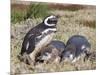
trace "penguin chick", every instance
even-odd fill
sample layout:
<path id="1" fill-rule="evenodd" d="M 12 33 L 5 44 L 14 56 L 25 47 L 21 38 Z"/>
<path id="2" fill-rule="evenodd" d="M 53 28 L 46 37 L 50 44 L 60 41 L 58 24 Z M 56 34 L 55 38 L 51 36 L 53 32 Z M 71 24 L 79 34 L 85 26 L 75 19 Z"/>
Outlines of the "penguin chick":
<path id="1" fill-rule="evenodd" d="M 80 57 L 83 56 L 85 57 L 89 51 L 91 46 L 87 39 L 83 36 L 81 35 L 75 35 L 70 38 L 69 39 L 66 44 L 66 47 L 62 54 L 62 60 L 65 60 L 69 61 L 73 63 L 77 61 L 77 59 L 78 61 Z"/>
<path id="2" fill-rule="evenodd" d="M 60 57 L 62 52 L 63 52 L 65 48 L 65 44 L 61 41 L 56 40 L 54 41 L 53 41 L 49 44 L 47 44 L 49 45 L 42 50 L 41 51 L 39 56 L 37 56 L 37 60 L 43 62 L 49 63 L 56 62 L 56 63 L 60 61 Z"/>

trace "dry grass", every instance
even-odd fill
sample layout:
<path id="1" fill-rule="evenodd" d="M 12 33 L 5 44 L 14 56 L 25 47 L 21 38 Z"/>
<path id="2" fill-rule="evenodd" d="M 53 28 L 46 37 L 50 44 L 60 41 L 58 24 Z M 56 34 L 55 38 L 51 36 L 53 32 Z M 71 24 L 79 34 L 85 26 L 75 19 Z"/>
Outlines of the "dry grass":
<path id="1" fill-rule="evenodd" d="M 96 63 L 95 59 L 91 61 L 92 60 L 86 60 L 84 63 L 82 59 L 81 59 L 75 63 L 74 64 L 68 63 L 59 63 L 55 64 L 55 63 L 48 64 L 42 63 L 44 64 L 37 64 L 34 68 L 31 66 L 25 64 L 21 62 L 17 59 L 17 55 L 18 55 L 21 49 L 21 44 L 23 40 L 23 38 L 29 29 L 31 28 L 42 21 L 42 19 L 38 18 L 39 19 L 28 20 L 24 22 L 14 24 L 14 26 L 12 23 L 11 28 L 11 72 L 12 74 L 27 73 L 33 73 L 50 72 L 58 72 L 69 71 L 88 70 L 92 70 L 90 69 L 94 70 L 96 67 Z M 65 44 L 68 39 L 68 38 L 73 35 L 78 34 L 85 36 L 89 41 L 91 44 L 91 52 L 96 52 L 96 28 L 95 30 L 96 24 L 95 25 L 96 19 L 96 13 L 95 8 L 92 9 L 90 8 L 86 9 L 82 9 L 75 11 L 61 10 L 61 11 L 59 10 L 51 11 L 52 13 L 60 15 L 62 17 L 59 20 L 57 27 L 58 31 L 55 36 L 54 39 L 57 39 L 63 41 Z"/>

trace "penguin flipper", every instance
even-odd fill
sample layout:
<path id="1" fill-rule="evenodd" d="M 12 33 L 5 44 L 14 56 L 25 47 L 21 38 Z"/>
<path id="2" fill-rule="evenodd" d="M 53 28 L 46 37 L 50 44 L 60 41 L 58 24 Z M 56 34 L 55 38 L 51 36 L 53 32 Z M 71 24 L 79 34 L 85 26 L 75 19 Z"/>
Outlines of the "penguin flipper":
<path id="1" fill-rule="evenodd" d="M 35 46 L 35 36 L 31 36 L 30 38 L 25 38 L 22 44 L 21 54 L 20 52 L 21 56 L 22 55 L 26 52 L 28 54 L 29 54 L 34 50 Z"/>

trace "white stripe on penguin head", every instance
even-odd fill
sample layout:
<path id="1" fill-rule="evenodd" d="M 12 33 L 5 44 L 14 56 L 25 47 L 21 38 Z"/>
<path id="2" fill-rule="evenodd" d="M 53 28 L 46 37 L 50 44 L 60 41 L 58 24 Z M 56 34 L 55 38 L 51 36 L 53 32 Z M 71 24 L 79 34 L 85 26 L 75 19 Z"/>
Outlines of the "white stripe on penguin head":
<path id="1" fill-rule="evenodd" d="M 58 30 L 55 28 L 49 28 L 45 30 L 42 32 L 42 34 L 47 33 L 50 31 L 53 31 L 54 32 Z"/>
<path id="2" fill-rule="evenodd" d="M 53 18 L 57 18 L 53 15 L 52 15 L 48 17 L 44 20 L 45 25 L 50 26 L 55 26 L 55 24 L 49 24 L 47 23 L 48 19 Z"/>
<path id="3" fill-rule="evenodd" d="M 42 36 L 42 35 L 46 34 L 50 31 L 54 32 L 58 30 L 55 28 L 49 28 L 45 30 L 41 33 L 43 34 L 39 36 L 37 36 L 37 38 L 41 38 Z"/>

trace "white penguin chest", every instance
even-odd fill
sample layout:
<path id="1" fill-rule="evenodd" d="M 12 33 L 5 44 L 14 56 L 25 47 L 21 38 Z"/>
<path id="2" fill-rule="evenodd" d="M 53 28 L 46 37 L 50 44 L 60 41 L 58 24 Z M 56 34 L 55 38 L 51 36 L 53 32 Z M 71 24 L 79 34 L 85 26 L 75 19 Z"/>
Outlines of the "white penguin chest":
<path id="1" fill-rule="evenodd" d="M 43 39 L 39 41 L 35 46 L 35 48 L 41 48 L 45 46 L 50 43 L 51 40 L 52 42 L 52 39 L 55 33 L 52 33 L 48 35 L 43 38 L 41 38 Z"/>
<path id="2" fill-rule="evenodd" d="M 43 38 L 41 38 L 43 39 L 39 41 L 35 46 L 35 48 L 33 52 L 31 53 L 30 54 L 30 58 L 33 59 L 35 55 L 39 52 L 40 52 L 41 49 L 51 42 L 55 33 L 52 33 L 48 35 Z"/>

